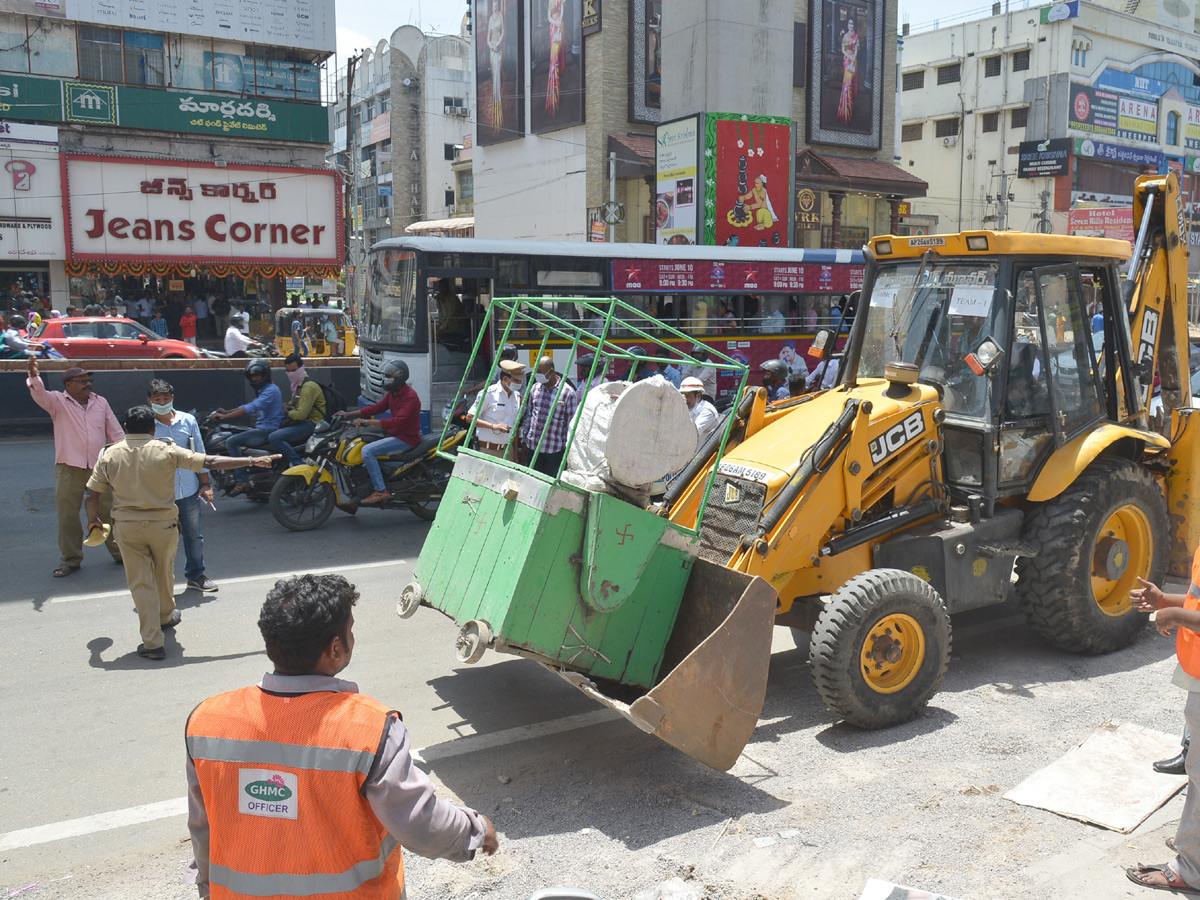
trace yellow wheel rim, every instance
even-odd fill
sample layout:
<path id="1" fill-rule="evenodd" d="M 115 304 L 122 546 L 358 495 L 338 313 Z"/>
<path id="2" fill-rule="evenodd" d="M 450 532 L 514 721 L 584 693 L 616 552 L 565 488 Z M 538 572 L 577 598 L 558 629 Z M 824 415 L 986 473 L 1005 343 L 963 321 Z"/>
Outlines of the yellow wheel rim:
<path id="1" fill-rule="evenodd" d="M 1130 612 L 1129 591 L 1138 587 L 1137 576 L 1148 577 L 1154 539 L 1149 522 L 1143 510 L 1134 505 L 1125 505 L 1113 512 L 1100 531 L 1093 549 L 1091 576 L 1093 596 L 1100 610 L 1107 615 L 1116 617 Z"/>
<path id="2" fill-rule="evenodd" d="M 925 658 L 926 644 L 924 632 L 915 619 L 905 614 L 894 614 L 885 617 L 876 622 L 864 641 L 860 656 L 861 670 L 865 681 L 872 690 L 884 694 L 897 692 L 908 686 L 915 678 Z"/>

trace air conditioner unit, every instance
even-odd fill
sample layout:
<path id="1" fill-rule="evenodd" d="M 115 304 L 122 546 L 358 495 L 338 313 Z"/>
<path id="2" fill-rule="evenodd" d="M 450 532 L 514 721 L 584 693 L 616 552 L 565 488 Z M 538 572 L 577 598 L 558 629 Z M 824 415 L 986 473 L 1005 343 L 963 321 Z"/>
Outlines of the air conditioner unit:
<path id="1" fill-rule="evenodd" d="M 957 145 L 958 139 L 958 135 L 951 135 L 943 138 L 943 146 L 948 147 L 952 147 Z"/>
<path id="2" fill-rule="evenodd" d="M 469 109 L 464 106 L 459 107 L 455 107 L 451 110 L 454 115 L 466 117 L 469 113 Z"/>

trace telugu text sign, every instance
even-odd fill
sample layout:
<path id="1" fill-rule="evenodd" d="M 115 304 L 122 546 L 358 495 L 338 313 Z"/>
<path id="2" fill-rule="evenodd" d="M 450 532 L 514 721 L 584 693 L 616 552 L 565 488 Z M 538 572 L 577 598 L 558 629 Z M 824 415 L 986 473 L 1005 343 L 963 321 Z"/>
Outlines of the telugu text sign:
<path id="1" fill-rule="evenodd" d="M 340 265 L 342 261 L 340 183 L 335 172 L 281 167 L 228 166 L 219 168 L 210 164 L 161 162 L 152 160 L 64 155 L 62 162 L 68 210 L 68 254 L 71 259 L 122 259 L 232 263 Z"/>

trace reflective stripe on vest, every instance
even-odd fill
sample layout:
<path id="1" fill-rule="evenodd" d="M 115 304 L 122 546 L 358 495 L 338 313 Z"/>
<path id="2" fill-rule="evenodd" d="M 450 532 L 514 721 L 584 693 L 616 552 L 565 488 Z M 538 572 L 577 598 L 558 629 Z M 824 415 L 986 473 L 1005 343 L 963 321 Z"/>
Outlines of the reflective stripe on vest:
<path id="1" fill-rule="evenodd" d="M 374 761 L 374 751 L 368 752 L 323 747 L 301 746 L 271 742 L 197 736 L 189 736 L 186 743 L 193 761 L 201 759 L 220 762 L 257 763 L 319 771 L 368 774 Z"/>
<path id="2" fill-rule="evenodd" d="M 388 833 L 383 842 L 381 852 L 377 859 L 364 861 L 343 872 L 300 875 L 275 873 L 260 875 L 236 871 L 224 866 L 209 865 L 209 883 L 226 888 L 234 893 L 252 897 L 287 896 L 310 896 L 320 894 L 349 893 L 383 873 L 389 856 L 398 847 L 398 841 Z"/>
<path id="3" fill-rule="evenodd" d="M 323 691 L 293 695 L 275 695 L 251 686 L 205 700 L 189 718 L 186 740 L 210 823 L 209 884 L 214 900 L 242 897 L 321 897 L 325 900 L 394 900 L 403 894 L 403 863 L 399 844 L 379 821 L 362 792 L 374 767 L 395 711 L 362 694 Z"/>

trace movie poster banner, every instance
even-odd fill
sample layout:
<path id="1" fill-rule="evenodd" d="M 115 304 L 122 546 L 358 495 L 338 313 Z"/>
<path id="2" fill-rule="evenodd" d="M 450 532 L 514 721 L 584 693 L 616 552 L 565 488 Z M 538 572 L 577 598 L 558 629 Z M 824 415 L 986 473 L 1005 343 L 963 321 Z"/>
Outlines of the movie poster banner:
<path id="1" fill-rule="evenodd" d="M 881 148 L 883 96 L 883 61 L 884 17 L 883 0 L 812 0 L 810 10 L 811 52 L 809 56 L 810 77 L 808 120 L 809 142 L 873 149 Z"/>
<path id="2" fill-rule="evenodd" d="M 523 0 L 474 0 L 473 20 L 476 30 L 476 110 L 477 140 L 480 145 L 494 144 L 522 137 L 525 129 L 524 114 L 525 82 Z"/>
<path id="3" fill-rule="evenodd" d="M 698 117 L 693 116 L 656 126 L 656 171 L 657 191 L 655 208 L 656 244 L 695 244 L 697 240 L 697 176 L 700 141 L 700 129 Z"/>
<path id="4" fill-rule="evenodd" d="M 662 0 L 629 0 L 629 26 L 630 42 L 629 53 L 630 117 L 632 121 L 655 124 L 660 121 L 661 93 L 661 64 Z"/>
<path id="5" fill-rule="evenodd" d="M 716 113 L 705 116 L 704 158 L 705 162 L 705 243 L 711 245 L 770 246 L 790 246 L 791 149 L 791 120 L 787 118 Z"/>
<path id="6" fill-rule="evenodd" d="M 530 66 L 531 114 L 531 133 L 544 133 L 584 123 L 584 90 L 583 47 L 579 0 L 531 0 L 531 53 Z"/>

